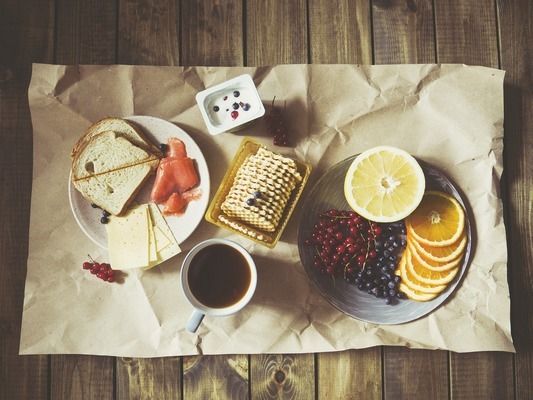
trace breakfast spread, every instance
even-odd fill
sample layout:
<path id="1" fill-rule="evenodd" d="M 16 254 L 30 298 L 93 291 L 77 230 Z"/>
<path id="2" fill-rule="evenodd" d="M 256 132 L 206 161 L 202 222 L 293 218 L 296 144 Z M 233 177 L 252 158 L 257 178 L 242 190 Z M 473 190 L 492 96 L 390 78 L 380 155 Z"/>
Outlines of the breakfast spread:
<path id="1" fill-rule="evenodd" d="M 157 169 L 156 179 L 151 194 L 151 200 L 158 204 L 165 204 L 164 215 L 178 215 L 183 213 L 189 201 L 195 198 L 196 194 L 192 194 L 188 192 L 199 184 L 199 177 L 194 164 L 194 160 L 187 156 L 185 144 L 180 140 L 176 138 L 170 138 L 168 141 L 168 149 L 166 157 L 161 160 Z"/>
<path id="2" fill-rule="evenodd" d="M 321 276 L 334 278 L 340 276 L 351 287 L 391 304 L 407 299 L 415 301 L 430 301 L 444 292 L 459 274 L 470 238 L 465 225 L 465 211 L 454 197 L 441 191 L 428 189 L 424 171 L 418 161 L 404 150 L 388 146 L 378 146 L 365 151 L 351 160 L 339 189 L 349 207 L 345 209 L 324 204 L 315 216 L 314 225 L 305 238 L 304 246 L 312 251 L 312 266 Z M 78 141 L 72 151 L 71 183 L 94 207 L 102 210 L 100 221 L 106 229 L 109 263 L 85 262 L 82 267 L 106 282 L 116 281 L 115 270 L 149 269 L 179 254 L 181 250 L 166 218 L 179 218 L 187 212 L 189 203 L 202 196 L 200 175 L 196 159 L 189 157 L 185 142 L 177 137 L 165 137 L 165 142 L 156 147 L 134 123 L 117 118 L 107 118 L 92 125 Z M 205 216 L 208 221 L 268 247 L 276 245 L 306 184 L 311 168 L 297 159 L 274 152 L 245 137 L 217 191 Z M 251 76 L 243 75 L 199 92 L 196 99 L 209 132 L 214 135 L 242 127 L 266 113 Z M 276 146 L 289 146 L 289 136 L 281 107 L 274 105 L 275 98 L 265 119 Z M 149 202 L 138 202 L 136 196 L 155 171 Z"/>

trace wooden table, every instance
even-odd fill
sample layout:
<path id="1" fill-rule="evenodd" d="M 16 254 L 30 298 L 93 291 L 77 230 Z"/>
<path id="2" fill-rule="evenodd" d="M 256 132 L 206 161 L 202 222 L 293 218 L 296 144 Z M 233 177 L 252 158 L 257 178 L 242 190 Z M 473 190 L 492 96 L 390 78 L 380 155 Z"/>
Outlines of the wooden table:
<path id="1" fill-rule="evenodd" d="M 533 1 L 523 0 L 231 0 L 0 0 L 0 399 L 219 399 L 249 398 L 338 399 L 533 399 L 533 227 L 532 223 L 533 191 Z M 17 356 L 27 255 L 31 185 L 32 131 L 26 93 L 32 62 L 69 64 L 254 65 L 289 63 L 455 63 L 478 64 L 507 70 L 505 93 L 505 168 L 501 194 L 504 201 L 509 250 L 509 281 L 511 290 L 513 335 L 518 349 L 517 354 L 499 353 L 458 354 L 444 351 L 427 351 L 382 347 L 328 354 L 182 357 L 139 359 L 87 356 Z"/>

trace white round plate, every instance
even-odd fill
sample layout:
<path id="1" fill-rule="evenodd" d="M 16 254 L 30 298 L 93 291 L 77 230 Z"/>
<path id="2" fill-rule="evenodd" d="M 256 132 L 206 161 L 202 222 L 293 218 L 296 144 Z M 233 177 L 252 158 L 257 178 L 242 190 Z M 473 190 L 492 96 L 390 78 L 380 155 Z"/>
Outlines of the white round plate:
<path id="1" fill-rule="evenodd" d="M 140 126 L 145 134 L 154 144 L 167 143 L 168 138 L 174 137 L 183 141 L 186 145 L 187 155 L 195 161 L 200 178 L 199 189 L 201 194 L 199 198 L 190 202 L 184 214 L 177 216 L 165 216 L 166 221 L 174 236 L 179 244 L 183 242 L 192 234 L 203 218 L 208 203 L 210 192 L 210 182 L 209 173 L 206 161 L 199 147 L 185 131 L 172 123 L 159 118 L 147 116 L 133 116 L 124 118 Z M 91 204 L 75 189 L 71 182 L 71 177 L 69 174 L 69 201 L 74 216 L 82 231 L 95 243 L 103 248 L 107 248 L 107 238 L 105 226 L 99 222 L 102 214 L 100 209 L 92 208 Z M 150 193 L 156 176 L 152 176 L 143 187 L 134 201 L 141 203 L 150 203 Z"/>

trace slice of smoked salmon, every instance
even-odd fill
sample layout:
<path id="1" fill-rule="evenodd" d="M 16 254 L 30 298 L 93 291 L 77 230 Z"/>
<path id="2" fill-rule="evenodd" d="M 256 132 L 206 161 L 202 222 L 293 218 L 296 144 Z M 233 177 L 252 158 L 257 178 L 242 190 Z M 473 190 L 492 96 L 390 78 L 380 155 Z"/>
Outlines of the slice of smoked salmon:
<path id="1" fill-rule="evenodd" d="M 161 160 L 157 169 L 156 178 L 151 194 L 151 200 L 159 204 L 165 203 L 172 193 L 176 192 L 181 194 L 194 187 L 199 184 L 199 178 L 193 159 L 186 157 L 186 150 L 182 141 L 172 137 L 168 142 L 169 148 L 169 156 Z"/>
<path id="2" fill-rule="evenodd" d="M 187 154 L 185 144 L 180 140 L 176 138 L 169 138 L 168 141 L 168 145 L 169 149 L 168 152 L 167 157 L 174 158 L 183 158 L 187 157 Z"/>
<path id="3" fill-rule="evenodd" d="M 175 192 L 170 195 L 170 196 L 166 202 L 163 211 L 164 215 L 178 215 L 183 213 L 188 203 L 179 193 Z"/>

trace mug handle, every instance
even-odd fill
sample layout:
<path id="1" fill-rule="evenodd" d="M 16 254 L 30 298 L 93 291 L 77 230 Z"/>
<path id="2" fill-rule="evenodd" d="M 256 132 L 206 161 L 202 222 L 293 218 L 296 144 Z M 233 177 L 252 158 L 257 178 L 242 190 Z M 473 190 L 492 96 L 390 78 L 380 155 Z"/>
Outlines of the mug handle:
<path id="1" fill-rule="evenodd" d="M 205 315 L 201 312 L 197 310 L 194 310 L 186 324 L 186 330 L 192 333 L 195 333 L 202 321 Z"/>

